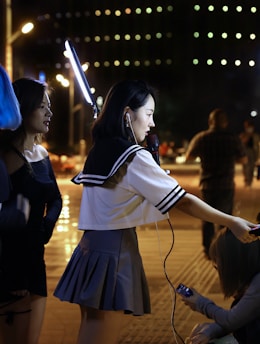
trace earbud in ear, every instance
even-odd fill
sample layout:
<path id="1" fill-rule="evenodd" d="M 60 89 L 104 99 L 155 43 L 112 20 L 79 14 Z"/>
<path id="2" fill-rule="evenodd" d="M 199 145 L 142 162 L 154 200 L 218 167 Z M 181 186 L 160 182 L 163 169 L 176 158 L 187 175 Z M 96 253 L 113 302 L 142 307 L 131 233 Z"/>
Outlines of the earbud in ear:
<path id="1" fill-rule="evenodd" d="M 127 111 L 125 115 L 126 117 L 126 118 L 130 123 L 131 121 L 130 115 Z"/>
<path id="2" fill-rule="evenodd" d="M 125 113 L 126 127 L 130 127 L 131 119 L 130 114 L 127 112 Z"/>

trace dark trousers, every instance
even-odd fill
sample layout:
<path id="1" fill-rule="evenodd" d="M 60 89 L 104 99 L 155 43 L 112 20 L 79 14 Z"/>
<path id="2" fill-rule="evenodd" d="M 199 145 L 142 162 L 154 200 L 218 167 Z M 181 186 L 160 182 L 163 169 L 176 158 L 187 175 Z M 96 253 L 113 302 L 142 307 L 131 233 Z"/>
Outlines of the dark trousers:
<path id="1" fill-rule="evenodd" d="M 228 214 L 232 214 L 233 209 L 234 195 L 234 189 L 225 189 L 223 190 L 219 189 L 217 190 L 201 190 L 202 195 L 202 199 L 208 204 L 213 207 Z M 214 223 L 202 221 L 202 243 L 204 247 L 205 252 L 208 253 L 209 247 L 213 237 L 215 233 L 215 227 Z"/>

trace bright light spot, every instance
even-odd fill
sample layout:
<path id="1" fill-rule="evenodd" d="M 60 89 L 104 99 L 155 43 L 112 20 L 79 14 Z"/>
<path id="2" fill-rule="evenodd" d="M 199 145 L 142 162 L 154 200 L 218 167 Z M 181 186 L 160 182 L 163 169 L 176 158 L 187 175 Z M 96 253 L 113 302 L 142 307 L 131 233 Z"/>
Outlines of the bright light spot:
<path id="1" fill-rule="evenodd" d="M 96 16 L 101 16 L 101 11 L 100 10 L 96 10 L 95 13 Z"/>
<path id="2" fill-rule="evenodd" d="M 212 59 L 208 59 L 207 61 L 207 65 L 212 65 L 213 64 L 213 60 Z"/>
<path id="3" fill-rule="evenodd" d="M 194 9 L 195 11 L 199 11 L 200 10 L 200 6 L 198 5 L 194 5 Z"/>
<path id="4" fill-rule="evenodd" d="M 160 13 L 163 11 L 162 7 L 160 6 L 159 5 L 156 9 L 157 12 Z"/>
<path id="5" fill-rule="evenodd" d="M 120 10 L 116 10 L 115 13 L 116 16 L 121 16 L 121 11 Z"/>
<path id="6" fill-rule="evenodd" d="M 221 35 L 221 36 L 223 39 L 227 39 L 228 35 L 226 32 L 223 32 Z"/>
<path id="7" fill-rule="evenodd" d="M 240 66 L 241 65 L 241 61 L 239 60 L 235 60 L 235 64 L 236 66 Z"/>
<path id="8" fill-rule="evenodd" d="M 208 6 L 208 10 L 211 12 L 215 11 L 214 10 L 214 6 L 213 5 L 209 5 L 211 6 Z"/>
<path id="9" fill-rule="evenodd" d="M 242 34 L 240 33 L 236 33 L 236 37 L 237 39 L 241 39 L 242 38 Z"/>
<path id="10" fill-rule="evenodd" d="M 124 36 L 125 40 L 129 41 L 131 38 L 130 34 L 127 34 Z"/>
<path id="11" fill-rule="evenodd" d="M 130 8 L 126 8 L 125 11 L 125 12 L 127 15 L 131 14 L 131 9 Z"/>
<path id="12" fill-rule="evenodd" d="M 210 39 L 214 37 L 214 36 L 213 32 L 208 32 L 207 36 L 209 37 L 207 38 L 211 38 Z"/>
<path id="13" fill-rule="evenodd" d="M 237 12 L 242 12 L 242 6 L 237 6 L 236 8 Z"/>
<path id="14" fill-rule="evenodd" d="M 118 41 L 119 39 L 120 41 L 120 35 L 118 34 L 117 33 L 114 37 L 114 39 Z"/>
<path id="15" fill-rule="evenodd" d="M 21 30 L 23 34 L 27 34 L 28 33 L 34 28 L 34 24 L 31 22 L 26 23 L 24 26 L 23 26 Z"/>
<path id="16" fill-rule="evenodd" d="M 150 34 L 146 34 L 145 37 L 146 40 L 150 40 L 151 39 L 151 35 Z"/>
<path id="17" fill-rule="evenodd" d="M 135 36 L 135 40 L 139 41 L 140 39 L 141 41 L 141 35 L 140 34 L 136 34 Z"/>
<path id="18" fill-rule="evenodd" d="M 250 114 L 251 117 L 256 117 L 258 114 L 259 113 L 255 110 L 252 110 Z"/>
<path id="19" fill-rule="evenodd" d="M 147 9 L 146 7 L 146 12 L 147 14 L 151 14 L 152 12 L 152 8 L 148 7 Z"/>
<path id="20" fill-rule="evenodd" d="M 256 35 L 253 33 L 251 33 L 249 37 L 250 37 L 251 40 L 255 40 L 256 39 Z"/>
<path id="21" fill-rule="evenodd" d="M 105 15 L 109 16 L 110 14 L 111 16 L 111 11 L 108 9 L 105 10 Z"/>
<path id="22" fill-rule="evenodd" d="M 199 38 L 200 35 L 199 32 L 194 32 L 193 36 L 195 37 L 193 38 Z"/>
<path id="23" fill-rule="evenodd" d="M 114 62 L 114 66 L 118 67 L 119 65 L 120 67 L 120 61 L 119 60 L 115 60 Z"/>
<path id="24" fill-rule="evenodd" d="M 94 38 L 95 42 L 100 42 L 101 40 L 100 36 L 95 36 Z"/>
<path id="25" fill-rule="evenodd" d="M 252 67 L 256 66 L 255 65 L 255 61 L 254 60 L 250 60 L 249 62 L 249 66 Z"/>
<path id="26" fill-rule="evenodd" d="M 222 66 L 227 65 L 227 60 L 226 59 L 222 59 L 221 61 L 221 65 L 224 65 Z"/>
<path id="27" fill-rule="evenodd" d="M 137 61 L 134 61 L 134 65 L 138 67 L 139 65 L 140 67 L 140 63 L 141 64 L 139 60 L 135 60 Z"/>
<path id="28" fill-rule="evenodd" d="M 136 14 L 141 14 L 142 12 L 141 8 L 136 8 L 135 12 L 136 10 Z"/>
<path id="29" fill-rule="evenodd" d="M 129 60 L 125 60 L 124 63 L 125 66 L 130 66 L 130 61 Z"/>
<path id="30" fill-rule="evenodd" d="M 257 12 L 257 8 L 253 6 L 252 8 L 251 6 L 251 11 L 252 13 L 256 13 Z"/>
<path id="31" fill-rule="evenodd" d="M 228 5 L 227 7 L 226 5 L 222 7 L 223 12 L 228 12 Z"/>

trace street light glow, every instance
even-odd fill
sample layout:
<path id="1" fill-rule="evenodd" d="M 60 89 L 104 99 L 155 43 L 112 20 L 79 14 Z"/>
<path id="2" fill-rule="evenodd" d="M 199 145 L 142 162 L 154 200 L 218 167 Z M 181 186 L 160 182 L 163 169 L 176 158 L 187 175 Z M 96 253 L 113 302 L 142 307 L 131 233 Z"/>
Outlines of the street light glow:
<path id="1" fill-rule="evenodd" d="M 35 25 L 31 22 L 27 22 L 29 23 L 24 24 L 22 28 L 21 27 L 21 32 L 24 34 L 26 34 L 33 30 L 34 26 Z"/>

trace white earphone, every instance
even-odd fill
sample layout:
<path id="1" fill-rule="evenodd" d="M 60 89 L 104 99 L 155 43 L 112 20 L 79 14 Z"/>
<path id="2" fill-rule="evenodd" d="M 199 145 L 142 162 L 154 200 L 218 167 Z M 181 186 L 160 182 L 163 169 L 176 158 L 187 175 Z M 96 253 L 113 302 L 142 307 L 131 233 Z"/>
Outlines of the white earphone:
<path id="1" fill-rule="evenodd" d="M 127 120 L 130 125 L 131 122 L 131 118 L 129 113 L 127 111 L 125 115 Z"/>

